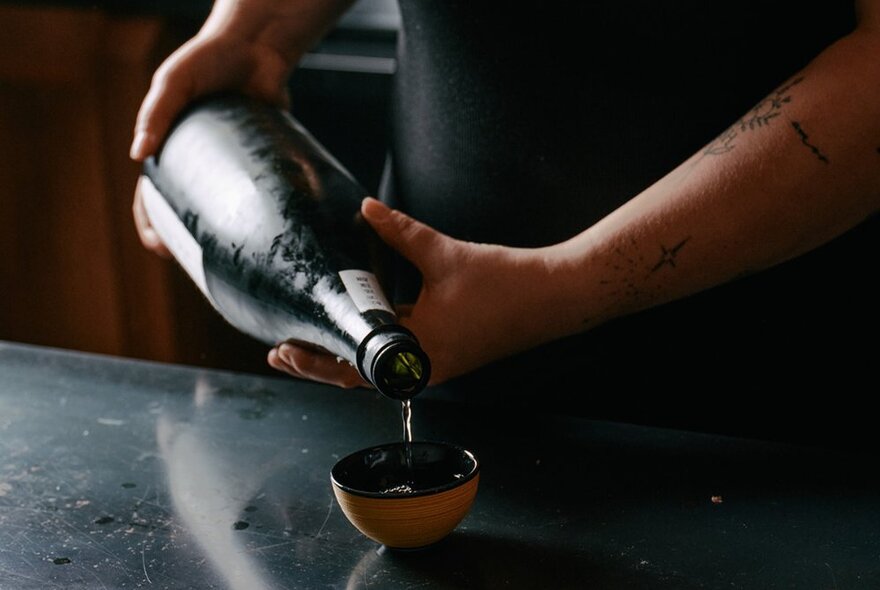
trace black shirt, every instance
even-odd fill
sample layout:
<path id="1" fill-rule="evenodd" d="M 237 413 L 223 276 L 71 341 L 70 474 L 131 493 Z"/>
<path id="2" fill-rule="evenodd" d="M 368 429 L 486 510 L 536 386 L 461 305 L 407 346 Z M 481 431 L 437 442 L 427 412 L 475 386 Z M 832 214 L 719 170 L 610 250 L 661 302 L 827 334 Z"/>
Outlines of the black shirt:
<path id="1" fill-rule="evenodd" d="M 400 0 L 403 25 L 399 40 L 392 123 L 393 191 L 385 197 L 419 219 L 457 238 L 519 246 L 538 246 L 561 241 L 581 231 L 652 184 L 705 145 L 837 39 L 854 29 L 853 3 L 841 0 L 760 2 L 652 1 L 545 2 L 533 7 L 482 0 Z M 826 404 L 808 408 L 803 399 L 805 387 L 854 392 L 865 378 L 872 380 L 876 346 L 865 350 L 858 339 L 876 335 L 878 291 L 866 269 L 878 251 L 875 219 L 844 237 L 797 260 L 745 279 L 498 363 L 434 391 L 441 395 L 463 395 L 496 403 L 529 403 L 562 400 L 564 409 L 590 415 L 741 432 L 784 428 L 794 411 L 827 421 Z M 417 277 L 410 268 L 402 297 L 411 299 L 417 291 Z M 717 400 L 732 401 L 716 412 Z"/>
<path id="2" fill-rule="evenodd" d="M 854 26 L 852 3 L 845 0 L 753 2 L 659 1 L 553 1 L 524 6 L 484 0 L 400 1 L 403 25 L 399 40 L 393 114 L 393 154 L 398 205 L 442 231 L 463 239 L 532 247 L 557 242 L 578 233 L 660 178 L 727 128 L 751 107 Z"/>

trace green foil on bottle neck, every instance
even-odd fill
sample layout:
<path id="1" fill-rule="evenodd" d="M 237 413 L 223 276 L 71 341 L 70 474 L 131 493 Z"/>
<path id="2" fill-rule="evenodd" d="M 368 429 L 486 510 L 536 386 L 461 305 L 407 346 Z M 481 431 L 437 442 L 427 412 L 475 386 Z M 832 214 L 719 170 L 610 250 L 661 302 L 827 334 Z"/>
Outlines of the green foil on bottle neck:
<path id="1" fill-rule="evenodd" d="M 393 359 L 391 365 L 392 374 L 396 377 L 401 378 L 410 378 L 416 381 L 420 380 L 422 375 L 422 365 L 417 356 L 410 352 L 399 352 Z"/>
<path id="2" fill-rule="evenodd" d="M 407 400 L 418 394 L 427 384 L 431 370 L 430 361 L 412 337 L 407 332 L 377 331 L 372 338 L 367 339 L 366 344 L 359 353 L 358 365 L 364 377 L 375 385 L 378 390 L 390 398 L 398 400 Z"/>
<path id="3" fill-rule="evenodd" d="M 389 394 L 396 399 L 408 399 L 413 395 L 418 392 L 417 388 L 421 382 L 424 372 L 422 363 L 418 356 L 410 352 L 398 352 L 389 359 L 380 378 L 382 382 L 376 385 L 387 394 L 390 390 L 397 393 Z"/>

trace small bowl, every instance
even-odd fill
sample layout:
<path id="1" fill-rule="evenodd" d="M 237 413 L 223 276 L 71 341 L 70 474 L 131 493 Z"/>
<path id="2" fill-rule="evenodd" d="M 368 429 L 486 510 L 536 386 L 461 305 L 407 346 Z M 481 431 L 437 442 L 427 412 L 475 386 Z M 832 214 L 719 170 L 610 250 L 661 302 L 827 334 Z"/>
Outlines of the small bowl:
<path id="1" fill-rule="evenodd" d="M 366 536 L 390 548 L 413 549 L 428 546 L 442 539 L 455 529 L 470 509 L 477 492 L 480 464 L 470 451 L 450 444 L 435 442 L 412 442 L 411 461 L 412 469 L 408 469 L 405 445 L 399 441 L 358 451 L 339 460 L 331 471 L 332 486 L 339 505 L 350 522 Z"/>

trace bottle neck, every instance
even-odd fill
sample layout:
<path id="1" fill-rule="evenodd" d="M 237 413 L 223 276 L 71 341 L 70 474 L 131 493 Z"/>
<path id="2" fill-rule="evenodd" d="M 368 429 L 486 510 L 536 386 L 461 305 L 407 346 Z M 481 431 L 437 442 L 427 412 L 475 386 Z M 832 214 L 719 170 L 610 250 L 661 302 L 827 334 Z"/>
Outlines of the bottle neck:
<path id="1" fill-rule="evenodd" d="M 395 400 L 409 400 L 423 390 L 427 384 L 430 376 L 430 361 L 413 334 L 399 325 L 386 325 L 375 330 L 364 339 L 357 352 L 357 366 L 362 376 L 376 387 L 378 391 Z"/>

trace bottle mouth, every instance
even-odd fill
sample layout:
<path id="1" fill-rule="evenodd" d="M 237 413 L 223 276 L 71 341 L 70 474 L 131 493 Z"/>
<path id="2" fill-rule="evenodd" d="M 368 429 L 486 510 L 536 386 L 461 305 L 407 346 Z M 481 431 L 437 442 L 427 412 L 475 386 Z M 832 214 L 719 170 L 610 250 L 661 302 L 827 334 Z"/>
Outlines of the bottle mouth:
<path id="1" fill-rule="evenodd" d="M 430 361 L 412 334 L 399 327 L 397 329 L 377 332 L 365 342 L 359 365 L 368 380 L 384 395 L 397 400 L 411 399 L 425 388 L 430 376 Z"/>
<path id="2" fill-rule="evenodd" d="M 374 372 L 377 379 L 376 385 L 383 393 L 387 390 L 392 391 L 398 396 L 404 398 L 409 398 L 421 391 L 425 368 L 420 358 L 411 351 L 400 351 L 386 355 L 380 362 L 386 363 L 388 367 Z"/>

